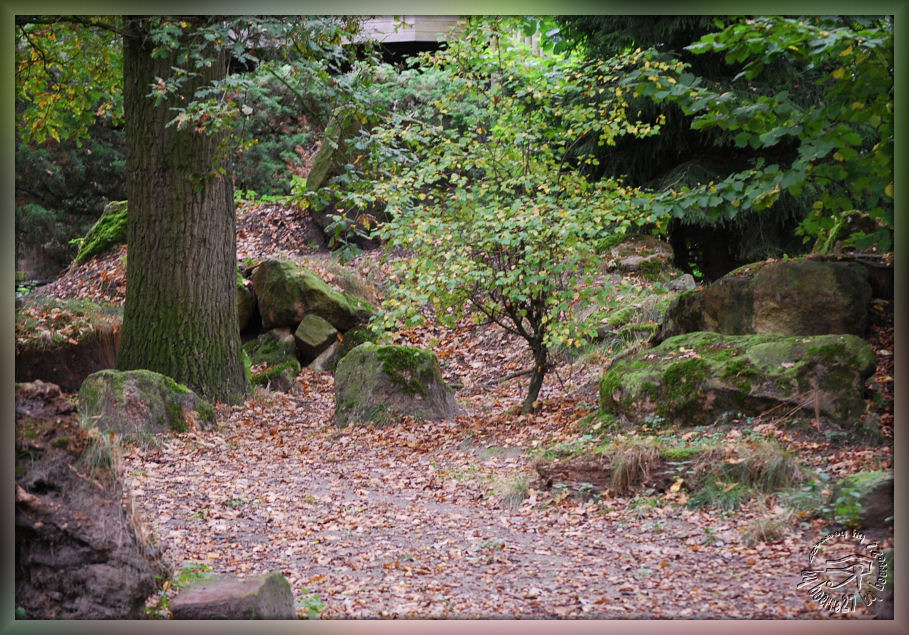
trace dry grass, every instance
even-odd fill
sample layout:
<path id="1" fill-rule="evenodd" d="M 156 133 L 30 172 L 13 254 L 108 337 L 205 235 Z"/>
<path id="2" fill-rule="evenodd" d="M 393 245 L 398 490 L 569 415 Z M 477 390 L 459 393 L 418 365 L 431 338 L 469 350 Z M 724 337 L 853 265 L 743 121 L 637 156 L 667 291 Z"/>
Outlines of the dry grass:
<path id="1" fill-rule="evenodd" d="M 759 518 L 752 521 L 742 530 L 742 541 L 747 547 L 752 547 L 759 543 L 773 543 L 781 541 L 789 531 L 796 519 L 796 514 L 790 509 L 781 514 L 767 517 Z"/>
<path id="2" fill-rule="evenodd" d="M 659 464 L 660 456 L 659 446 L 655 441 L 647 440 L 632 439 L 623 443 L 612 452 L 612 470 L 611 481 L 612 489 L 618 492 L 625 492 L 636 484 L 646 482 L 654 468 Z"/>

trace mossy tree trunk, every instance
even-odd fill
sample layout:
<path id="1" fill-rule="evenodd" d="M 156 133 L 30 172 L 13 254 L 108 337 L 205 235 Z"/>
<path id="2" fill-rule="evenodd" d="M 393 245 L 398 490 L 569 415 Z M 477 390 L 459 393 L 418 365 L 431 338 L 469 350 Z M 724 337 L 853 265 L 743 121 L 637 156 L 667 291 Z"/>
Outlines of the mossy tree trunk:
<path id="1" fill-rule="evenodd" d="M 125 19 L 124 56 L 124 101 L 128 206 L 127 237 L 127 291 L 118 368 L 124 370 L 143 368 L 159 372 L 189 386 L 209 400 L 237 402 L 248 389 L 241 355 L 236 294 L 236 221 L 230 181 L 218 168 L 221 136 L 195 132 L 191 125 L 181 130 L 165 124 L 176 116 L 170 107 L 189 104 L 197 87 L 225 75 L 227 62 L 222 51 L 212 64 L 182 85 L 178 93 L 157 105 L 148 95 L 157 78 L 171 75 L 178 51 L 153 58 L 148 20 L 140 18 Z"/>

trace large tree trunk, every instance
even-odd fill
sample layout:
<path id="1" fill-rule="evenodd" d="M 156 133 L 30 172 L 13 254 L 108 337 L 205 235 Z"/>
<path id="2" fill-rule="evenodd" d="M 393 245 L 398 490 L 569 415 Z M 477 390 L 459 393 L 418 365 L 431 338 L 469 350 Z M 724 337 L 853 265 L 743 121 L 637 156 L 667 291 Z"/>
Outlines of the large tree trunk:
<path id="1" fill-rule="evenodd" d="M 157 105 L 148 95 L 157 77 L 168 77 L 176 64 L 176 53 L 153 59 L 146 19 L 127 19 L 124 41 L 124 95 L 128 213 L 127 236 L 127 292 L 118 369 L 146 368 L 169 376 L 212 400 L 238 402 L 247 389 L 241 354 L 236 295 L 236 222 L 230 181 L 218 171 L 219 136 L 164 125 L 176 115 L 169 107 L 189 104 L 196 87 L 226 73 L 224 54 L 207 69 L 195 69 L 200 75 L 184 83 L 178 94 Z"/>

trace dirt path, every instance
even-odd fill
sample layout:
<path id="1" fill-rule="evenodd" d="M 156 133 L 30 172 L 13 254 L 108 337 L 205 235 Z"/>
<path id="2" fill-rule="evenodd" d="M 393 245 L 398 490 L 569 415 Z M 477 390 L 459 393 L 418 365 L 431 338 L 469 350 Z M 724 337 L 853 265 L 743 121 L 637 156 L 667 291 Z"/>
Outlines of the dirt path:
<path id="1" fill-rule="evenodd" d="M 186 433 L 156 450 L 133 450 L 124 460 L 126 479 L 138 506 L 175 569 L 187 562 L 205 563 L 216 572 L 251 574 L 280 569 L 289 579 L 299 604 L 314 606 L 323 618 L 428 617 L 758 618 L 819 617 L 804 592 L 795 589 L 814 536 L 799 528 L 780 544 L 744 548 L 739 537 L 746 516 L 706 513 L 672 505 L 633 509 L 624 498 L 605 498 L 583 501 L 531 487 L 519 506 L 510 505 L 506 490 L 532 477 L 527 449 L 552 432 L 531 419 L 514 428 L 492 418 L 465 417 L 454 422 L 427 424 L 404 422 L 393 428 L 335 428 L 330 422 L 332 377 L 305 371 L 296 394 L 260 396 L 225 414 L 219 433 Z"/>

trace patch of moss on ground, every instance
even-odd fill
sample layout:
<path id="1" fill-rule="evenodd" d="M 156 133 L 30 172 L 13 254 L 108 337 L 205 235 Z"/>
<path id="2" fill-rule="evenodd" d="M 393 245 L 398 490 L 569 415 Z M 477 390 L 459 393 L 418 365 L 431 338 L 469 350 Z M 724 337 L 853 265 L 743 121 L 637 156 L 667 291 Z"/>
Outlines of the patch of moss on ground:
<path id="1" fill-rule="evenodd" d="M 97 303 L 83 299 L 71 299 L 65 300 L 52 297 L 42 297 L 29 302 L 16 311 L 15 334 L 17 351 L 27 348 L 46 350 L 74 341 L 81 341 L 87 336 L 103 327 L 114 328 L 122 322 L 122 307 L 108 303 Z"/>

